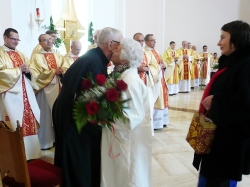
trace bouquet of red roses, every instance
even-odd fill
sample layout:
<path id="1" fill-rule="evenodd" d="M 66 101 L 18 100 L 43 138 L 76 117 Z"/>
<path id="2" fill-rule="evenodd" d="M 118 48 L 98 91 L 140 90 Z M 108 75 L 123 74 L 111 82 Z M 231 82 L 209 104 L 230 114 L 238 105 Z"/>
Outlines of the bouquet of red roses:
<path id="1" fill-rule="evenodd" d="M 80 95 L 77 99 L 74 106 L 73 112 L 73 116 L 77 126 L 78 132 L 80 132 L 83 127 L 87 122 L 91 122 L 103 126 L 108 126 L 112 131 L 112 124 L 115 120 L 120 119 L 125 122 L 124 111 L 124 107 L 125 109 L 124 103 L 128 101 L 121 98 L 122 91 L 125 91 L 127 88 L 127 84 L 122 80 L 118 80 L 120 73 L 114 72 L 106 78 L 103 74 L 99 74 L 96 76 L 95 81 L 93 80 L 91 74 L 87 79 L 83 79 L 82 84 L 82 90 Z"/>

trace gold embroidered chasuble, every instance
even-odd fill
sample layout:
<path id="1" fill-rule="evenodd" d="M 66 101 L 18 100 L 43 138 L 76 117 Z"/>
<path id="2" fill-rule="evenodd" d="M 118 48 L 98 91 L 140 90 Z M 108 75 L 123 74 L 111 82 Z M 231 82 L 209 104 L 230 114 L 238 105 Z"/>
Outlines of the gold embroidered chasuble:
<path id="1" fill-rule="evenodd" d="M 11 51 L 4 46 L 0 46 L 0 94 L 7 91 L 8 90 L 14 86 L 14 85 L 20 77 L 21 76 L 21 72 L 19 67 L 14 67 L 14 65 L 11 60 L 8 54 L 7 55 L 7 51 Z M 23 62 L 28 63 L 29 61 L 27 57 L 22 53 L 17 50 L 14 51 L 17 53 L 18 53 L 22 61 Z"/>
<path id="2" fill-rule="evenodd" d="M 145 85 L 147 85 L 147 79 L 146 75 L 147 77 L 147 72 L 140 71 L 139 74 L 140 79 L 142 80 Z M 146 56 L 144 52 L 143 57 L 143 59 L 141 65 L 140 66 L 144 67 L 148 67 L 148 61 Z"/>
<path id="3" fill-rule="evenodd" d="M 63 57 L 59 53 L 47 52 L 42 49 L 41 50 L 34 54 L 31 59 L 30 65 L 30 69 L 32 72 L 32 76 L 39 88 L 35 91 L 36 93 L 42 90 L 44 91 L 46 98 L 48 104 L 52 112 L 52 110 L 53 104 L 59 93 L 61 89 L 60 76 L 56 74 L 56 69 L 60 67 L 64 70 L 64 72 L 69 68 L 68 64 L 64 64 L 63 61 Z"/>
<path id="4" fill-rule="evenodd" d="M 70 51 L 69 53 L 64 56 L 63 61 L 65 62 L 63 62 L 66 66 L 66 63 L 69 68 L 79 57 L 75 55 Z M 66 68 L 65 72 L 67 70 Z"/>
<path id="5" fill-rule="evenodd" d="M 176 64 L 174 57 L 178 57 L 177 51 L 175 50 L 170 49 L 172 48 L 168 48 L 165 52 L 163 56 L 163 61 L 167 63 L 167 70 L 166 79 L 168 84 L 178 84 L 179 82 L 179 68 L 178 61 Z"/>
<path id="6" fill-rule="evenodd" d="M 38 43 L 33 50 L 31 56 L 32 57 L 35 53 L 40 51 L 43 50 L 40 44 Z M 56 52 L 52 47 L 51 51 L 54 53 Z M 31 59 L 31 58 L 30 57 L 30 59 Z"/>
<path id="7" fill-rule="evenodd" d="M 200 61 L 201 57 L 199 55 L 196 51 L 193 51 L 194 57 L 193 55 L 192 70 L 191 79 L 193 80 L 195 79 L 199 79 L 200 65 Z"/>
<path id="8" fill-rule="evenodd" d="M 200 78 L 204 79 L 208 79 L 206 78 L 210 79 L 211 78 L 207 76 L 209 76 L 208 74 L 210 71 L 211 66 L 210 62 L 211 64 L 211 59 L 212 55 L 210 53 L 206 52 L 202 52 L 201 54 L 200 52 L 200 57 L 202 57 L 202 60 L 203 64 L 200 70 Z"/>
<path id="9" fill-rule="evenodd" d="M 33 93 L 28 93 L 26 86 L 29 82 L 24 80 L 24 74 L 21 73 L 20 66 L 25 63 L 28 65 L 29 60 L 25 55 L 17 50 L 11 50 L 4 46 L 0 46 L 0 94 L 4 94 L 14 87 L 15 85 L 17 86 L 14 90 L 11 90 L 12 93 L 16 93 L 16 97 L 18 97 L 18 93 L 22 92 L 22 99 L 23 109 L 22 121 L 20 121 L 22 126 L 23 136 L 28 136 L 37 134 L 36 125 L 36 120 L 34 115 L 32 111 L 31 105 L 27 94 L 35 94 Z M 6 108 L 5 119 L 6 124 L 12 129 L 15 130 L 16 124 L 12 124 L 11 121 L 16 121 L 11 113 L 8 114 L 8 110 L 12 109 L 13 113 L 18 112 L 22 112 L 22 111 L 16 111 L 10 104 L 6 106 L 8 102 L 3 102 Z M 21 77 L 20 84 L 20 90 L 16 88 L 19 86 L 15 84 L 20 80 Z M 31 104 L 34 105 L 34 103 Z M 4 96 L 7 97 L 9 96 Z"/>
<path id="10" fill-rule="evenodd" d="M 51 83 L 55 85 L 54 81 L 58 83 L 55 84 L 58 84 L 58 89 L 60 84 L 59 80 L 58 82 L 59 78 L 55 73 L 57 68 L 61 67 L 65 72 L 69 67 L 69 64 L 63 62 L 63 57 L 59 53 L 53 52 L 47 52 L 42 49 L 36 53 L 32 56 L 30 64 L 30 68 L 32 72 L 32 76 L 36 82 L 39 88 L 38 90 L 34 90 L 37 92 L 43 89 Z M 55 78 L 57 80 L 51 81 Z"/>
<path id="11" fill-rule="evenodd" d="M 192 62 L 193 60 L 193 51 L 191 50 L 181 48 L 177 50 L 177 53 L 180 58 L 179 59 L 180 63 L 179 61 L 179 65 L 180 75 L 179 73 L 180 80 L 191 80 L 192 66 L 191 60 Z M 186 53 L 189 57 L 187 58 L 183 58 L 183 57 Z"/>
<path id="12" fill-rule="evenodd" d="M 142 63 L 147 63 L 148 65 L 148 67 L 150 71 L 149 73 L 150 73 L 153 79 L 153 83 L 151 84 L 155 83 L 154 84 L 158 82 L 159 80 L 159 74 L 161 70 L 161 69 L 157 61 L 153 55 L 151 51 L 151 48 L 149 48 L 146 46 L 145 45 L 144 52 L 144 60 L 145 60 L 147 61 Z"/>
<path id="13" fill-rule="evenodd" d="M 160 81 L 161 85 L 161 89 L 160 90 L 159 95 L 154 105 L 154 108 L 159 109 L 164 109 L 168 107 L 168 89 L 166 83 L 165 77 L 165 73 L 163 69 L 161 69 L 160 65 L 162 60 L 161 56 L 157 50 L 150 48 L 146 46 L 145 48 L 145 52 L 147 55 L 147 59 L 155 63 L 156 62 L 160 68 L 160 70 L 162 74 L 162 76 L 159 81 Z M 165 63 L 166 67 L 168 65 L 163 61 Z M 159 76 L 160 71 L 157 76 L 159 77 Z M 149 63 L 150 65 L 150 62 Z"/>

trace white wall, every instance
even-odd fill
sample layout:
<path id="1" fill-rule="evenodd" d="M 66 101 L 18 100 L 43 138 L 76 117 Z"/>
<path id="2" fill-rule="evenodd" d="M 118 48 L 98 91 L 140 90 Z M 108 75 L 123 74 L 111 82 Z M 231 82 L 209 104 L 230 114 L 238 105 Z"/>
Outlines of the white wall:
<path id="1" fill-rule="evenodd" d="M 247 22 L 250 23 L 250 1 L 248 0 L 240 0 L 239 5 L 239 10 L 238 8 L 239 14 L 239 19 Z"/>
<path id="2" fill-rule="evenodd" d="M 12 27 L 12 16 L 11 12 L 12 8 L 11 1 L 5 0 L 0 0 L 0 6 L 1 4 L 0 9 L 0 45 L 3 45 L 4 41 L 3 43 L 3 34 L 5 29 L 11 27 Z M 1 5 L 5 4 L 4 5 L 4 6 Z"/>
<path id="3" fill-rule="evenodd" d="M 134 33 L 141 32 L 144 34 L 154 34 L 157 40 L 156 47 L 162 54 L 168 47 L 170 41 L 174 40 L 179 48 L 183 40 L 189 41 L 197 46 L 197 51 L 200 52 L 204 44 L 206 44 L 210 52 L 216 52 L 220 54 L 220 50 L 217 46 L 220 34 L 220 30 L 223 24 L 235 20 L 241 19 L 246 22 L 250 23 L 250 4 L 249 0 L 235 0 L 231 1 L 227 0 L 176 0 L 75 0 L 76 10 L 79 20 L 86 28 L 87 35 L 88 23 L 92 21 L 95 29 L 99 29 L 108 26 L 117 28 L 121 30 L 125 37 L 132 37 Z M 12 27 L 18 30 L 21 41 L 18 48 L 29 56 L 33 48 L 37 43 L 37 39 L 40 34 L 46 31 L 42 29 L 38 30 L 36 23 L 34 23 L 34 17 L 30 18 L 30 14 L 33 16 L 35 12 L 34 0 L 0 0 L 0 4 L 4 4 L 6 6 L 0 6 L 0 27 L 1 35 L 7 27 Z M 58 20 L 64 6 L 65 0 L 43 0 L 45 8 L 46 19 L 42 24 L 49 25 L 49 18 L 52 13 L 51 9 L 53 8 L 54 23 Z M 42 10 L 42 0 L 36 0 L 38 6 Z M 4 44 L 1 36 L 0 44 Z M 34 26 L 29 26 L 31 22 Z M 40 13 L 43 14 L 43 9 Z M 55 4 L 57 5 L 55 9 Z"/>
<path id="4" fill-rule="evenodd" d="M 34 20 L 35 10 L 35 0 L 0 0 L 0 4 L 5 4 L 0 8 L 1 36 L 5 29 L 10 27 L 15 29 L 19 32 L 19 37 L 21 41 L 17 47 L 17 49 L 21 51 L 30 57 L 31 53 L 33 49 L 38 43 L 38 36 L 47 30 L 40 28 L 40 30 Z M 36 4 L 37 8 L 40 8 L 41 18 L 45 18 L 41 25 L 49 25 L 49 18 L 51 15 L 51 1 L 43 0 L 36 0 Z M 1 44 L 3 46 L 3 40 Z"/>
<path id="5" fill-rule="evenodd" d="M 224 0 L 210 0 L 208 1 L 194 0 L 118 0 L 89 0 L 93 5 L 89 10 L 92 14 L 92 18 L 95 28 L 101 28 L 107 26 L 113 26 L 121 30 L 126 37 L 132 37 L 134 33 L 141 32 L 145 35 L 150 33 L 154 34 L 157 40 L 156 47 L 162 54 L 169 46 L 169 42 L 173 40 L 177 43 L 177 48 L 181 47 L 181 41 L 186 40 L 197 46 L 197 51 L 201 53 L 203 45 L 207 45 L 210 52 L 216 52 L 220 54 L 219 48 L 217 45 L 220 35 L 220 28 L 226 23 L 236 20 L 241 19 L 250 23 L 250 4 L 249 0 L 236 0 L 232 1 Z"/>
<path id="6" fill-rule="evenodd" d="M 198 53 L 202 51 L 202 46 L 207 44 L 209 52 L 217 52 L 219 55 L 220 53 L 219 47 L 217 45 L 220 35 L 222 25 L 231 21 L 238 19 L 239 13 L 239 0 L 230 1 L 226 0 L 211 0 L 207 1 L 193 0 L 185 1 L 187 0 L 177 0 L 173 1 L 169 0 L 166 0 L 166 27 L 165 42 L 165 46 L 168 47 L 171 40 L 175 41 L 178 48 L 181 47 L 181 43 L 184 39 L 196 45 Z"/>

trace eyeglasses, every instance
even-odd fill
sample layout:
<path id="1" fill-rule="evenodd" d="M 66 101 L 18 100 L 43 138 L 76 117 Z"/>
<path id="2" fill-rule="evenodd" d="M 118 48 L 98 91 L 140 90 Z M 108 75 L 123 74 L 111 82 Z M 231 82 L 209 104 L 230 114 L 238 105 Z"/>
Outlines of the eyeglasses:
<path id="1" fill-rule="evenodd" d="M 14 38 L 8 37 L 7 35 L 7 37 L 13 41 L 20 42 L 21 40 Z"/>
<path id="2" fill-rule="evenodd" d="M 120 44 L 120 42 L 113 40 L 111 41 L 119 44 Z"/>
<path id="3" fill-rule="evenodd" d="M 153 40 L 145 40 L 147 41 L 151 41 L 156 42 L 156 39 L 151 39 Z"/>

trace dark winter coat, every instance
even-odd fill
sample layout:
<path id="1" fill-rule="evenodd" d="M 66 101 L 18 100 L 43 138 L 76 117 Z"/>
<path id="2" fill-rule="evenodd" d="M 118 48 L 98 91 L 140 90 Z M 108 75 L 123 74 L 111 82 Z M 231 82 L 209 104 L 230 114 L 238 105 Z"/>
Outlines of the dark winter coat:
<path id="1" fill-rule="evenodd" d="M 55 165 L 63 169 L 63 187 L 100 187 L 100 180 L 101 144 L 101 130 L 100 126 L 87 123 L 79 134 L 72 116 L 73 112 L 74 100 L 75 95 L 81 91 L 81 86 L 82 78 L 88 78 L 89 72 L 94 79 L 98 73 L 107 76 L 107 66 L 109 61 L 100 48 L 98 46 L 97 48 L 90 50 L 80 57 L 74 63 L 67 71 L 61 81 L 63 85 L 62 89 L 53 106 L 53 121 L 55 133 Z"/>
<path id="2" fill-rule="evenodd" d="M 236 50 L 228 56 L 222 55 L 219 61 L 219 69 L 227 67 L 227 70 L 216 79 L 211 88 L 210 95 L 214 95 L 212 101 L 211 110 L 209 111 L 209 115 L 217 127 L 214 138 L 212 148 L 210 154 L 202 155 L 195 154 L 193 164 L 198 169 L 201 160 L 201 165 L 200 172 L 204 177 L 209 178 L 228 179 L 240 181 L 242 178 L 242 174 L 250 174 L 250 46 L 249 46 L 242 49 Z"/>

